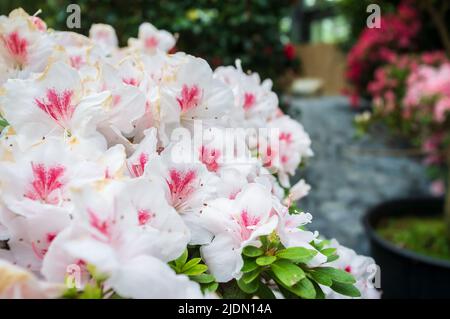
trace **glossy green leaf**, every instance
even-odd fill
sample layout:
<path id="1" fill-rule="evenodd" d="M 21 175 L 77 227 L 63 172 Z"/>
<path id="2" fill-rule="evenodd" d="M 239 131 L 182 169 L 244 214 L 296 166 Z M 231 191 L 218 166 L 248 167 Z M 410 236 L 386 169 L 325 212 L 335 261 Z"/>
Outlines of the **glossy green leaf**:
<path id="1" fill-rule="evenodd" d="M 294 286 L 289 288 L 289 290 L 297 295 L 302 298 L 307 299 L 314 299 L 316 296 L 316 289 L 315 289 L 313 284 L 308 278 L 304 278 Z"/>
<path id="2" fill-rule="evenodd" d="M 279 258 L 291 260 L 297 263 L 305 263 L 311 260 L 317 253 L 316 251 L 311 250 L 301 247 L 290 247 L 292 248 L 288 248 L 278 251 L 275 255 Z"/>
<path id="3" fill-rule="evenodd" d="M 276 297 L 272 291 L 267 285 L 261 284 L 260 284 L 258 289 L 255 294 L 260 298 L 263 299 L 276 299 Z"/>
<path id="4" fill-rule="evenodd" d="M 189 276 L 194 276 L 199 275 L 205 272 L 208 268 L 207 266 L 202 264 L 199 264 L 192 267 L 184 272 L 182 273 Z"/>
<path id="5" fill-rule="evenodd" d="M 321 249 L 321 253 L 326 256 L 327 256 L 327 257 L 332 255 L 336 253 L 336 248 L 327 248 L 322 250 Z"/>
<path id="6" fill-rule="evenodd" d="M 188 261 L 182 266 L 181 271 L 181 272 L 185 273 L 184 272 L 193 267 L 201 262 L 201 258 L 194 258 Z"/>
<path id="7" fill-rule="evenodd" d="M 316 282 L 312 281 L 311 281 L 315 289 L 316 293 L 315 299 L 325 299 L 325 295 L 322 289 Z"/>
<path id="8" fill-rule="evenodd" d="M 360 292 L 355 286 L 351 284 L 347 284 L 338 282 L 333 282 L 331 289 L 340 294 L 351 297 L 359 297 L 361 296 Z"/>
<path id="9" fill-rule="evenodd" d="M 257 265 L 255 260 L 253 259 L 248 259 L 244 258 L 244 264 L 241 270 L 244 273 L 250 272 L 258 268 L 258 265 Z"/>
<path id="10" fill-rule="evenodd" d="M 338 255 L 331 255 L 327 257 L 327 263 L 333 262 L 334 261 L 340 258 L 339 257 Z"/>
<path id="11" fill-rule="evenodd" d="M 252 257 L 257 257 L 263 255 L 264 253 L 263 249 L 252 246 L 248 246 L 243 249 L 243 253 L 245 256 Z"/>
<path id="12" fill-rule="evenodd" d="M 208 292 L 215 292 L 218 288 L 219 286 L 217 282 L 214 282 L 210 283 L 206 285 L 202 286 L 203 291 Z"/>
<path id="13" fill-rule="evenodd" d="M 256 264 L 260 266 L 267 266 L 271 264 L 277 260 L 277 257 L 273 256 L 261 256 L 256 259 Z"/>
<path id="14" fill-rule="evenodd" d="M 260 272 L 260 271 L 261 270 L 257 269 L 251 272 L 246 273 L 242 276 L 242 280 L 247 284 L 256 279 L 259 278 Z"/>
<path id="15" fill-rule="evenodd" d="M 215 279 L 213 275 L 203 273 L 203 274 L 192 276 L 190 276 L 190 279 L 199 283 L 201 283 L 205 284 L 210 283 L 215 281 Z"/>
<path id="16" fill-rule="evenodd" d="M 176 259 L 175 261 L 175 265 L 180 271 L 186 262 L 188 257 L 188 250 L 186 249 L 181 256 Z"/>
<path id="17" fill-rule="evenodd" d="M 243 279 L 241 278 L 237 283 L 240 289 L 246 293 L 248 294 L 252 294 L 256 292 L 258 290 L 259 286 L 259 280 L 255 280 L 250 282 L 251 283 L 245 283 Z"/>
<path id="18" fill-rule="evenodd" d="M 302 279 L 305 278 L 305 274 L 303 270 L 299 267 L 292 263 L 286 260 L 279 260 L 270 266 L 274 274 L 282 283 L 288 287 L 290 287 L 294 285 Z"/>
<path id="19" fill-rule="evenodd" d="M 343 270 L 338 269 L 330 267 L 316 267 L 318 268 L 314 268 L 314 271 L 323 275 L 325 275 L 331 278 L 334 282 L 338 282 L 348 284 L 352 284 L 356 282 L 353 276 L 345 271 Z"/>
<path id="20" fill-rule="evenodd" d="M 312 278 L 315 281 L 322 285 L 327 286 L 331 286 L 333 282 L 330 276 L 329 276 L 322 272 L 311 271 L 309 274 Z"/>

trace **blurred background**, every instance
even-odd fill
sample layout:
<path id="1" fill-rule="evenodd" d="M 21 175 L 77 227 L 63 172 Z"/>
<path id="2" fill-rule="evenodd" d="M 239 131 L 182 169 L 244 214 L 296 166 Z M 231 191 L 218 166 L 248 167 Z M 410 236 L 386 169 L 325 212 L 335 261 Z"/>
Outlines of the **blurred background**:
<path id="1" fill-rule="evenodd" d="M 81 8 L 81 29 L 73 30 L 87 35 L 91 23 L 106 23 L 114 26 L 123 46 L 128 38 L 137 36 L 138 26 L 144 21 L 149 21 L 157 27 L 174 33 L 179 38 L 175 49 L 205 58 L 212 67 L 233 64 L 236 58 L 242 59 L 243 68 L 257 72 L 264 78 L 271 78 L 274 82 L 274 88 L 281 98 L 281 107 L 301 122 L 311 136 L 315 155 L 296 178 L 304 178 L 313 186 L 310 195 L 301 201 L 298 206 L 314 215 L 314 228 L 328 237 L 333 237 L 362 253 L 368 253 L 368 244 L 360 220 L 367 209 L 380 201 L 395 197 L 429 194 L 432 186 L 430 176 L 421 162 L 421 156 L 398 138 L 393 138 L 382 126 L 372 134 L 360 135 L 354 127 L 354 115 L 371 108 L 371 96 L 367 91 L 367 84 L 373 77 L 376 68 L 386 63 L 386 54 L 406 52 L 410 53 L 437 50 L 450 51 L 449 31 L 450 21 L 448 6 L 440 6 L 448 1 L 420 0 L 412 1 L 354 0 L 227 0 L 169 0 L 155 1 L 83 0 L 73 1 L 51 0 L 0 0 L 0 15 L 20 6 L 31 14 L 41 9 L 40 17 L 52 28 L 66 31 L 66 5 L 76 2 Z M 374 3 L 381 7 L 382 30 L 366 34 L 367 6 Z M 408 2 L 409 10 L 400 10 L 398 4 Z M 392 34 L 389 39 L 379 36 L 383 34 Z"/>

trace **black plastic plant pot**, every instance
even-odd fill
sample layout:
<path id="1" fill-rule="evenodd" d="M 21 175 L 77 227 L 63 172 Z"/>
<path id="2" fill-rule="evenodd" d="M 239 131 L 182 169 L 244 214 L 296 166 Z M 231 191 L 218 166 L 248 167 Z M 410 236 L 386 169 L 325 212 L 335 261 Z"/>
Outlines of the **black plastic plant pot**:
<path id="1" fill-rule="evenodd" d="M 443 207 L 443 200 L 432 198 L 412 198 L 387 201 L 379 205 L 368 211 L 364 218 L 365 227 L 370 239 L 371 254 L 380 268 L 382 297 L 386 299 L 393 298 L 450 298 L 450 262 L 418 254 L 408 250 L 400 248 L 379 236 L 375 231 L 376 227 L 381 220 L 391 217 L 412 216 L 436 216 L 441 214 Z"/>

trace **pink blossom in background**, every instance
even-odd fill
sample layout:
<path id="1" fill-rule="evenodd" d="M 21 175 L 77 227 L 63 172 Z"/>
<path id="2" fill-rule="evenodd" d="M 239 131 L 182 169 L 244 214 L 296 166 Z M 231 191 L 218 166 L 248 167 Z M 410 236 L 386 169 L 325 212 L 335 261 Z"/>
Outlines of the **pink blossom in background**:
<path id="1" fill-rule="evenodd" d="M 444 138 L 444 134 L 440 133 L 435 133 L 429 137 L 423 142 L 422 146 L 422 150 L 425 152 L 426 156 L 424 160 L 424 163 L 428 165 L 437 165 L 441 164 L 444 160 L 439 151 L 439 149 L 442 144 Z"/>
<path id="2" fill-rule="evenodd" d="M 352 94 L 364 95 L 366 92 L 367 81 L 371 78 L 372 68 L 386 63 L 392 61 L 397 53 L 411 50 L 414 46 L 414 40 L 421 28 L 421 24 L 418 11 L 412 5 L 409 0 L 404 0 L 399 4 L 395 13 L 381 15 L 381 28 L 367 28 L 362 31 L 356 43 L 350 51 L 347 57 L 347 64 L 346 77 L 353 87 Z"/>
<path id="3" fill-rule="evenodd" d="M 423 65 L 418 67 L 416 70 L 411 73 L 408 79 L 408 85 L 406 94 L 403 101 L 406 107 L 415 110 L 423 111 L 424 104 L 429 112 L 430 111 L 433 115 L 434 120 L 442 123 L 445 119 L 446 111 L 450 109 L 450 63 L 446 63 L 439 67 L 435 67 Z"/>
<path id="4" fill-rule="evenodd" d="M 445 184 L 443 180 L 439 179 L 440 180 L 436 180 L 431 183 L 430 188 L 431 194 L 438 197 L 439 196 L 443 196 L 445 192 Z"/>
<path id="5" fill-rule="evenodd" d="M 422 94 L 421 91 L 423 84 L 422 78 L 431 76 L 426 72 L 431 72 L 433 68 L 449 62 L 443 51 L 433 51 L 431 52 L 425 52 L 419 55 L 413 54 L 402 54 L 394 56 L 389 63 L 375 70 L 374 79 L 367 85 L 367 90 L 373 97 L 373 103 L 376 107 L 376 111 L 383 114 L 389 114 L 397 111 L 399 115 L 405 118 L 410 118 L 412 110 L 409 106 L 419 103 L 420 98 Z M 445 73 L 441 78 L 439 85 L 445 85 Z M 407 85 L 414 85 L 413 89 L 409 90 Z M 440 105 L 440 110 L 444 109 L 444 105 Z M 404 96 L 406 90 L 407 96 Z M 423 67 L 428 66 L 428 68 Z"/>

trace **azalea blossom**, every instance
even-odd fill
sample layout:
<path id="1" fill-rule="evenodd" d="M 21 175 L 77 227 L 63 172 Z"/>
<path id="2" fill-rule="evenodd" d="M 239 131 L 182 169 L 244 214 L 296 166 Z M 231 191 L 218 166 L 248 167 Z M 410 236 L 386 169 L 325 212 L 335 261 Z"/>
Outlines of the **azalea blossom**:
<path id="1" fill-rule="evenodd" d="M 311 141 L 309 136 L 305 131 L 302 125 L 287 116 L 280 116 L 268 122 L 268 127 L 270 128 L 279 130 L 278 141 L 278 147 L 274 149 L 272 145 L 268 145 L 267 149 L 261 149 L 260 151 L 268 160 L 264 161 L 268 167 L 276 170 L 280 183 L 284 187 L 290 187 L 289 175 L 294 175 L 295 171 L 305 158 L 311 157 L 313 154 L 311 147 Z M 272 160 L 273 157 L 277 157 L 276 161 Z M 277 154 L 277 148 L 279 153 Z"/>
<path id="2" fill-rule="evenodd" d="M 208 199 L 212 197 L 215 192 L 215 185 L 217 185 L 218 179 L 214 174 L 208 171 L 204 164 L 195 162 L 191 163 L 176 162 L 176 154 L 178 154 L 175 147 L 167 148 L 162 152 L 160 157 L 156 158 L 147 165 L 150 177 L 159 178 L 165 182 L 165 193 L 168 201 L 179 213 L 183 214 L 197 209 Z"/>
<path id="3" fill-rule="evenodd" d="M 202 59 L 187 55 L 182 57 L 182 62 L 175 66 L 175 70 L 173 74 L 173 79 L 169 78 L 162 83 L 160 89 L 161 98 L 160 103 L 160 120 L 163 125 L 162 130 L 168 134 L 175 128 L 180 126 L 192 129 L 196 120 L 201 121 L 202 125 L 207 127 L 223 125 L 223 117 L 231 110 L 233 98 L 231 90 L 219 80 L 213 78 L 213 72 L 207 63 Z"/>
<path id="4" fill-rule="evenodd" d="M 299 200 L 304 197 L 307 196 L 311 189 L 310 185 L 306 183 L 304 179 L 300 179 L 295 185 L 293 185 L 289 191 L 288 197 L 287 197 L 285 202 L 284 203 L 289 205 L 292 201 L 296 201 Z"/>
<path id="5" fill-rule="evenodd" d="M 134 177 L 139 177 L 143 175 L 150 160 L 151 160 L 158 156 L 157 149 L 157 145 L 158 141 L 156 136 L 157 132 L 156 129 L 152 128 L 145 131 L 144 132 L 145 137 L 135 148 L 132 154 L 127 160 L 127 165 L 130 175 Z"/>
<path id="6" fill-rule="evenodd" d="M 271 91 L 272 83 L 270 80 L 261 81 L 257 73 L 247 74 L 243 72 L 240 60 L 236 60 L 236 67 L 231 66 L 223 67 L 219 67 L 214 71 L 214 76 L 230 87 L 234 95 L 234 103 L 235 107 L 230 116 L 241 125 L 256 127 L 260 127 L 270 118 L 275 115 L 278 107 L 278 99 L 275 93 Z"/>
<path id="7" fill-rule="evenodd" d="M 71 146 L 85 152 L 104 150 L 106 146 L 104 137 L 96 131 L 96 126 L 102 118 L 102 108 L 110 102 L 110 95 L 108 91 L 102 93 L 85 96 L 83 90 L 83 84 L 77 72 L 69 66 L 61 62 L 48 65 L 47 71 L 35 79 L 19 80 L 9 80 L 4 86 L 4 93 L 0 98 L 0 102 L 4 113 L 4 117 L 16 130 L 22 132 L 18 136 L 19 142 L 26 147 L 52 137 L 58 137 L 63 139 Z M 66 79 L 61 82 L 61 78 Z"/>
<path id="8" fill-rule="evenodd" d="M 94 64 L 100 61 L 103 53 L 85 36 L 74 32 L 66 31 L 57 31 L 50 34 L 53 41 L 57 44 L 58 48 L 54 60 L 64 61 L 79 72 L 81 78 L 87 78 L 91 76 L 95 77 L 96 71 Z"/>
<path id="9" fill-rule="evenodd" d="M 52 284 L 40 280 L 31 273 L 4 260 L 0 259 L 0 299 L 35 299 L 54 298 L 60 295 L 64 289 L 63 285 L 57 284 Z"/>
<path id="10" fill-rule="evenodd" d="M 99 124 L 101 130 L 107 137 L 108 131 L 119 132 L 125 136 L 130 136 L 134 129 L 136 121 L 144 115 L 146 98 L 144 89 L 138 88 L 143 82 L 144 74 L 136 65 L 137 62 L 130 58 L 123 60 L 116 67 L 107 63 L 102 64 L 100 70 L 100 80 L 96 83 L 99 85 L 98 92 L 111 92 L 112 101 L 107 106 L 105 120 Z"/>
<path id="11" fill-rule="evenodd" d="M 15 9 L 7 16 L 0 16 L 0 67 L 3 72 L 2 79 L 5 80 L 9 78 L 25 78 L 36 72 L 42 72 L 48 64 L 53 51 L 55 44 L 47 33 L 45 24 L 38 17 L 30 16 L 22 9 Z"/>
<path id="12" fill-rule="evenodd" d="M 312 246 L 312 242 L 316 241 L 319 235 L 318 232 L 312 232 L 305 229 L 306 225 L 312 222 L 312 215 L 308 213 L 300 212 L 294 214 L 290 214 L 287 207 L 284 207 L 278 203 L 274 207 L 278 217 L 279 221 L 277 228 L 277 233 L 282 244 L 286 247 L 303 247 L 317 252 L 308 265 L 312 267 L 316 267 L 326 262 L 327 258 Z"/>
<path id="13" fill-rule="evenodd" d="M 243 261 L 241 254 L 243 247 L 250 245 L 259 245 L 258 237 L 264 235 L 268 235 L 277 227 L 278 217 L 272 213 L 273 204 L 271 195 L 266 188 L 258 184 L 248 184 L 244 189 L 239 192 L 234 200 L 226 199 L 218 199 L 208 202 L 202 210 L 202 214 L 201 221 L 205 228 L 214 234 L 214 238 L 210 244 L 201 247 L 202 256 L 213 274 L 219 282 L 226 282 L 234 278 L 240 278 Z"/>
<path id="14" fill-rule="evenodd" d="M 154 27 L 151 23 L 145 22 L 147 23 L 143 23 L 139 26 L 138 39 L 129 38 L 129 46 L 141 50 L 147 54 L 154 54 L 158 50 L 162 51 L 167 52 L 175 46 L 176 41 L 174 36 L 165 30 L 159 30 Z"/>
<path id="15" fill-rule="evenodd" d="M 157 185 L 145 180 L 139 179 L 126 182 L 108 182 L 97 191 L 98 186 L 84 187 L 78 195 L 82 197 L 76 201 L 75 218 L 74 222 L 56 238 L 45 257 L 42 271 L 48 280 L 64 281 L 67 267 L 73 264 L 83 267 L 88 264 L 94 265 L 98 271 L 110 275 L 107 284 L 125 297 L 150 298 L 183 296 L 177 289 L 177 283 L 187 289 L 195 292 L 195 285 L 187 280 L 176 276 L 170 268 L 162 262 L 175 259 L 183 252 L 189 239 L 189 231 L 173 209 L 172 210 L 163 197 L 153 198 L 144 195 L 148 192 L 155 193 Z M 152 281 L 159 282 L 163 277 L 166 281 L 167 290 L 158 290 L 159 285 L 154 286 Z M 60 262 L 66 260 L 66 264 Z M 143 281 L 138 280 L 141 276 Z"/>
<path id="16" fill-rule="evenodd" d="M 94 160 L 90 161 L 83 158 L 73 151 L 61 141 L 49 140 L 26 151 L 14 150 L 12 161 L 0 162 L 2 192 L 4 193 L 2 200 L 1 220 L 8 230 L 8 245 L 11 250 L 11 257 L 19 264 L 29 269 L 37 271 L 48 248 L 58 233 L 71 224 L 73 204 L 70 188 L 79 184 L 103 178 L 108 167 Z"/>
<path id="17" fill-rule="evenodd" d="M 116 33 L 113 27 L 109 25 L 105 24 L 93 24 L 89 31 L 89 38 L 97 45 L 101 47 L 104 52 L 108 55 L 112 55 L 118 48 L 118 41 Z"/>
<path id="18" fill-rule="evenodd" d="M 203 244 L 209 241 L 211 236 L 203 228 L 199 223 L 200 214 L 205 202 L 217 196 L 217 188 L 220 182 L 219 177 L 207 170 L 206 166 L 199 162 L 178 163 L 175 159 L 177 158 L 177 154 L 176 147 L 167 148 L 157 157 L 153 157 L 145 167 L 145 175 L 153 179 L 161 181 L 161 195 L 165 197 L 168 202 L 180 215 L 191 231 L 191 244 Z"/>

